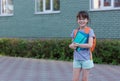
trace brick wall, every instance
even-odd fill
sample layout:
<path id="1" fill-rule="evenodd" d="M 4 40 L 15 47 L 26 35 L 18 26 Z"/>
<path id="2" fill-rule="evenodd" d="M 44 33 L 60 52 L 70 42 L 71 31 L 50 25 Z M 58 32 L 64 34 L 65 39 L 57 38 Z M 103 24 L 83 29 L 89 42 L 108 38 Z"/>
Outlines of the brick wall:
<path id="1" fill-rule="evenodd" d="M 119 29 L 120 25 L 119 20 L 120 14 L 119 10 L 109 11 L 89 11 L 89 0 L 60 0 L 60 13 L 54 14 L 34 14 L 35 12 L 34 5 L 35 7 L 34 0 L 14 0 L 14 14 L 13 16 L 5 17 L 0 17 L 0 37 L 13 37 L 32 38 L 39 38 L 44 37 L 48 38 L 55 37 L 70 37 L 70 34 L 72 30 L 78 26 L 76 22 L 76 16 L 77 12 L 81 10 L 88 10 L 90 15 L 91 21 L 89 24 L 94 30 L 96 34 L 97 38 L 120 38 L 119 32 L 120 28 Z"/>
<path id="2" fill-rule="evenodd" d="M 90 24 L 94 29 L 97 37 L 100 38 L 120 38 L 120 33 L 119 35 L 120 27 L 120 11 L 118 10 L 110 10 L 112 11 L 108 10 L 110 11 L 100 11 L 90 12 L 91 19 L 91 23 Z"/>

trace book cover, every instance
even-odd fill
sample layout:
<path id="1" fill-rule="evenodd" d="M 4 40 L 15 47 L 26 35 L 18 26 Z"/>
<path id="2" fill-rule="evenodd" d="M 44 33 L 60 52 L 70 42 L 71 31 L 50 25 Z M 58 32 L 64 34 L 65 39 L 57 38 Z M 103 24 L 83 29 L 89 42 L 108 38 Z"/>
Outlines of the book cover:
<path id="1" fill-rule="evenodd" d="M 76 43 L 82 44 L 86 43 L 88 39 L 87 40 L 88 36 L 88 35 L 84 33 L 78 31 L 75 38 L 74 38 L 73 42 Z M 75 50 L 80 51 L 81 48 L 80 49 L 79 47 Z"/>

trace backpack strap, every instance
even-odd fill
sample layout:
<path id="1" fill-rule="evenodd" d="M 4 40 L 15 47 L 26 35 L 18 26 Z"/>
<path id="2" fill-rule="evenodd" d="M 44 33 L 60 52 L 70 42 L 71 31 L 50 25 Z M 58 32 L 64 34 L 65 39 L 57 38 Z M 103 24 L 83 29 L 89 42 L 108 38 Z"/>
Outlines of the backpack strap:
<path id="1" fill-rule="evenodd" d="M 76 30 L 75 28 L 73 35 L 74 33 L 74 39 L 79 29 L 78 27 Z"/>
<path id="2" fill-rule="evenodd" d="M 87 33 L 88 34 L 89 33 L 91 28 L 90 27 L 86 27 L 84 30 L 86 34 Z"/>
<path id="3" fill-rule="evenodd" d="M 87 35 L 89 33 L 91 28 L 90 27 L 86 27 L 84 30 L 84 31 Z M 74 33 L 74 39 L 79 29 L 78 27 L 76 30 L 75 28 L 73 35 Z"/>
<path id="4" fill-rule="evenodd" d="M 87 35 L 89 33 L 91 28 L 90 27 L 86 27 L 84 30 Z M 77 33 L 80 28 L 77 28 L 75 29 L 73 35 L 74 33 L 74 37 L 73 37 L 74 39 Z"/>

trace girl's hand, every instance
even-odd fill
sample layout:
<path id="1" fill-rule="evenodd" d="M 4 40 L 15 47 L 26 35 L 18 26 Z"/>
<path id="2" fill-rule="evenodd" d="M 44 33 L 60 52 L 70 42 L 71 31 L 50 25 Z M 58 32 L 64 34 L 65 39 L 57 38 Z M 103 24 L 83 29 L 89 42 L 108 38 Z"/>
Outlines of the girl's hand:
<path id="1" fill-rule="evenodd" d="M 76 47 L 74 43 L 72 43 L 68 46 L 72 49 L 76 49 Z"/>
<path id="2" fill-rule="evenodd" d="M 79 47 L 81 45 L 78 43 L 73 43 L 75 47 Z"/>

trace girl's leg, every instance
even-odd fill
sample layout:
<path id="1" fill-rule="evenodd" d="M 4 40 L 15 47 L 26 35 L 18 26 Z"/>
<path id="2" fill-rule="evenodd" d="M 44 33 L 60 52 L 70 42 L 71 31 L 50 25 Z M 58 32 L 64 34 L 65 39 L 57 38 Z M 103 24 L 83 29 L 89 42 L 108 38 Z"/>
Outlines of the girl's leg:
<path id="1" fill-rule="evenodd" d="M 73 81 L 79 81 L 80 74 L 81 70 L 81 68 L 73 68 Z"/>
<path id="2" fill-rule="evenodd" d="M 88 81 L 89 71 L 89 69 L 82 69 L 82 81 Z"/>

